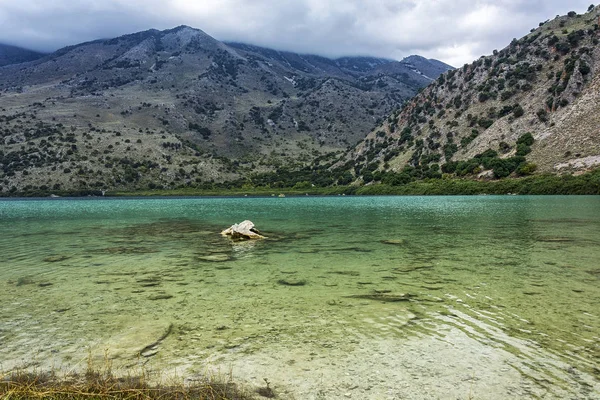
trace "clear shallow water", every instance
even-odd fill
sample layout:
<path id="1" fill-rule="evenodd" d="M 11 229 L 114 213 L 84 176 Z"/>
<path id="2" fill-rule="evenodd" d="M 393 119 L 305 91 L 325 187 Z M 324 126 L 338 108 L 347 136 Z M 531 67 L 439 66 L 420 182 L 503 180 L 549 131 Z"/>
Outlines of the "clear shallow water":
<path id="1" fill-rule="evenodd" d="M 566 395 L 592 399 L 600 397 L 600 201 L 599 197 L 327 197 L 321 198 L 8 200 L 0 202 L 0 361 L 4 369 L 25 365 L 78 367 L 87 354 L 108 352 L 114 360 L 128 366 L 147 362 L 156 367 L 202 373 L 210 365 L 237 368 L 242 379 L 260 382 L 266 376 L 297 398 L 334 398 L 336 392 L 356 398 L 403 398 L 443 398 L 449 387 L 458 387 L 462 398 L 474 391 L 477 398 L 531 397 L 560 398 Z M 259 242 L 233 243 L 219 235 L 220 230 L 244 219 L 251 219 L 269 238 Z M 376 365 L 379 378 L 369 376 L 369 383 L 341 387 L 323 382 L 323 375 L 338 382 L 353 374 L 363 379 Z M 411 294 L 411 301 L 385 302 L 368 296 L 389 295 Z M 427 386 L 416 382 L 429 377 Z M 305 383 L 322 380 L 316 387 Z"/>

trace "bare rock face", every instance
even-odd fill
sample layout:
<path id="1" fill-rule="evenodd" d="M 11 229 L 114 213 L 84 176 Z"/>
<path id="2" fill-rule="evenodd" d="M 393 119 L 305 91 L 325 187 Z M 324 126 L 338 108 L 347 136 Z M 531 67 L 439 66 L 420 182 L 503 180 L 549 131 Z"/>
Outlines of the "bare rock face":
<path id="1" fill-rule="evenodd" d="M 229 236 L 233 239 L 241 240 L 252 239 L 261 239 L 265 238 L 255 227 L 254 229 L 254 224 L 250 220 L 246 220 L 240 223 L 232 225 L 231 227 L 222 231 L 221 234 L 224 236 Z"/>

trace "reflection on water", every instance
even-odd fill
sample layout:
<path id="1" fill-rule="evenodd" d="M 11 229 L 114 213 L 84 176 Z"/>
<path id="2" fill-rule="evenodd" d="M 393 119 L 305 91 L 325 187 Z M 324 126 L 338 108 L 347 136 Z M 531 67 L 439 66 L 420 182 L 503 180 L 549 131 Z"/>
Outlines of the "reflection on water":
<path id="1" fill-rule="evenodd" d="M 600 199 L 593 197 L 397 197 L 246 199 L 145 199 L 0 201 L 0 339 L 2 368 L 26 365 L 77 365 L 90 352 L 106 350 L 124 366 L 148 361 L 157 367 L 202 372 L 208 364 L 235 367 L 244 380 L 263 380 L 256 368 L 280 378 L 281 384 L 291 386 L 288 394 L 308 398 L 334 398 L 338 397 L 377 398 L 381 395 L 416 398 L 415 392 L 445 395 L 452 387 L 460 398 L 475 390 L 477 398 L 600 396 L 600 325 L 598 314 L 600 299 Z M 268 240 L 234 243 L 218 234 L 223 228 L 248 218 L 268 236 Z M 357 375 L 368 383 L 342 385 L 346 378 Z M 315 387 L 301 382 L 320 381 Z"/>

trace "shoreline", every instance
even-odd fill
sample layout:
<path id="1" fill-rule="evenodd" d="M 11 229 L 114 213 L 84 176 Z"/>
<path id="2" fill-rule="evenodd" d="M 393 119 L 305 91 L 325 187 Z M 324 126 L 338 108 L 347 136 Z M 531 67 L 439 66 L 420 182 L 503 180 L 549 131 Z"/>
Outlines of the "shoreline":
<path id="1" fill-rule="evenodd" d="M 263 197 L 338 196 L 353 195 L 366 196 L 370 195 L 429 196 L 478 195 L 600 195 L 600 169 L 577 176 L 538 175 L 520 178 L 508 178 L 497 180 L 476 180 L 451 178 L 431 179 L 411 182 L 407 184 L 395 186 L 380 183 L 361 186 L 340 186 L 301 188 L 289 187 L 268 187 L 236 188 L 216 187 L 212 188 L 186 187 L 171 189 L 108 190 L 94 190 L 88 189 L 64 191 L 39 191 L 0 193 L 0 198 L 90 197 Z"/>
<path id="2" fill-rule="evenodd" d="M 192 357 L 176 360 L 161 357 L 148 364 L 140 364 L 132 359 L 111 359 L 106 349 L 103 357 L 98 356 L 94 362 L 90 353 L 87 364 L 78 369 L 65 365 L 58 371 L 50 367 L 46 370 L 39 366 L 3 371 L 5 386 L 8 381 L 6 377 L 14 376 L 29 379 L 25 388 L 34 392 L 54 388 L 63 393 L 83 394 L 81 398 L 87 398 L 86 389 L 97 395 L 100 387 L 112 389 L 105 398 L 117 399 L 120 388 L 125 394 L 138 390 L 150 400 L 154 393 L 162 393 L 161 400 L 173 399 L 168 393 L 180 394 L 203 387 L 212 396 L 222 390 L 229 395 L 197 398 L 254 400 L 265 398 L 278 398 L 284 400 L 325 400 L 401 398 L 420 400 L 432 398 L 474 398 L 490 400 L 499 400 L 511 397 L 531 399 L 542 397 L 557 399 L 586 393 L 594 395 L 600 388 L 594 378 L 578 370 L 577 380 L 568 374 L 570 366 L 554 358 L 551 353 L 543 353 L 535 368 L 527 363 L 528 343 L 513 339 L 507 342 L 515 346 L 512 352 L 497 343 L 487 343 L 479 337 L 458 327 L 446 327 L 436 334 L 409 338 L 365 338 L 350 351 L 339 349 L 336 357 L 330 358 L 302 346 L 287 343 L 247 353 L 243 351 L 216 352 L 202 360 Z M 31 384 L 32 379 L 40 383 L 37 387 Z"/>

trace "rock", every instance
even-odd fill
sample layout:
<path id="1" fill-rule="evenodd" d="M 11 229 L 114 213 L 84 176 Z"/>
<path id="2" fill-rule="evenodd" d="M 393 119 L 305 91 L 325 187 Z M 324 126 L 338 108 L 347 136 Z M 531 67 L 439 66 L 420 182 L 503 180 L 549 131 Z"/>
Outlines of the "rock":
<path id="1" fill-rule="evenodd" d="M 279 279 L 277 282 L 278 284 L 286 286 L 303 286 L 307 284 L 307 281 L 302 279 L 293 280 Z"/>
<path id="2" fill-rule="evenodd" d="M 542 237 L 538 238 L 538 241 L 543 242 L 555 243 L 559 243 L 574 242 L 575 240 L 571 238 L 565 237 L 556 237 L 544 236 L 546 237 Z"/>
<path id="3" fill-rule="evenodd" d="M 233 258 L 228 255 L 223 253 L 217 253 L 215 254 L 214 254 L 203 256 L 198 257 L 199 260 L 213 262 L 224 262 L 229 261 Z"/>
<path id="4" fill-rule="evenodd" d="M 141 357 L 152 357 L 154 351 L 160 350 L 160 345 L 173 331 L 173 325 L 168 321 L 151 318 L 146 319 L 147 316 L 140 315 L 140 318 L 131 319 L 127 318 L 118 319 L 122 325 L 120 329 L 113 335 L 99 342 L 93 354 L 94 362 L 99 363 L 104 362 L 107 353 L 111 360 L 127 360 L 127 365 Z M 119 361 L 115 365 L 120 366 Z"/>
<path id="5" fill-rule="evenodd" d="M 35 283 L 33 279 L 32 278 L 27 276 L 28 277 L 22 277 L 18 278 L 17 283 L 16 281 L 16 286 L 20 286 L 33 284 Z"/>
<path id="6" fill-rule="evenodd" d="M 408 301 L 412 296 L 409 294 L 401 294 L 379 293 L 372 294 L 366 294 L 358 295 L 344 296 L 350 298 L 363 299 L 380 301 L 385 302 L 391 302 Z"/>
<path id="7" fill-rule="evenodd" d="M 154 301 L 159 300 L 164 300 L 172 298 L 173 296 L 169 294 L 159 294 L 148 297 L 150 298 L 148 299 Z"/>
<path id="8" fill-rule="evenodd" d="M 248 220 L 246 220 L 240 223 L 232 225 L 231 227 L 221 232 L 222 236 L 229 236 L 233 239 L 243 240 L 248 239 L 260 239 L 264 238 L 256 228 L 254 228 L 254 224 Z"/>
<path id="9" fill-rule="evenodd" d="M 157 354 L 158 352 L 158 348 L 156 347 L 148 349 L 147 349 L 141 352 L 140 353 L 141 356 L 146 358 L 151 357 Z"/>
<path id="10" fill-rule="evenodd" d="M 383 240 L 380 242 L 384 244 L 397 245 L 404 245 L 406 244 L 406 240 L 404 239 L 389 239 L 387 240 Z"/>
<path id="11" fill-rule="evenodd" d="M 69 256 L 63 255 L 53 255 L 51 256 L 46 257 L 42 260 L 45 262 L 58 262 L 66 260 L 70 258 Z"/>

